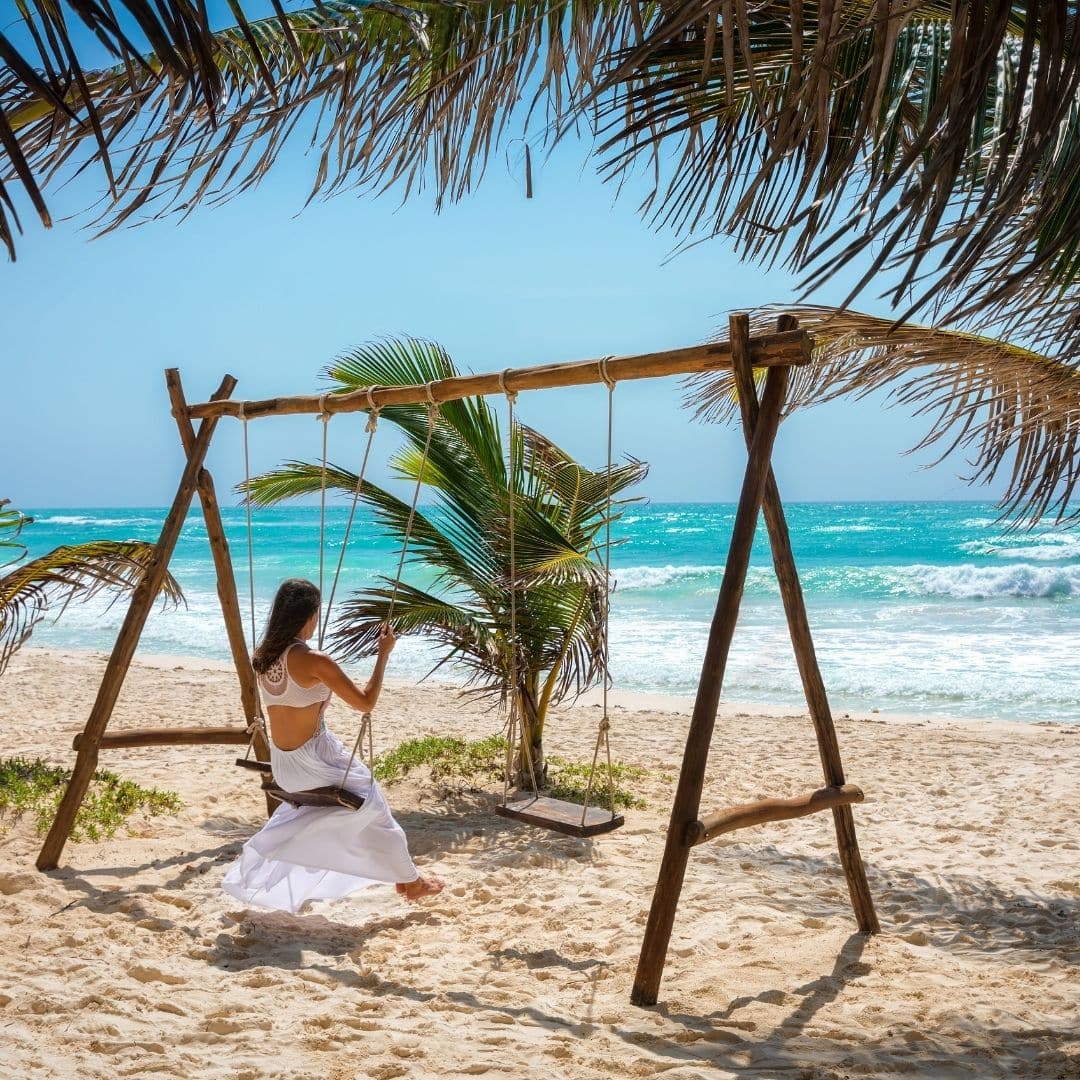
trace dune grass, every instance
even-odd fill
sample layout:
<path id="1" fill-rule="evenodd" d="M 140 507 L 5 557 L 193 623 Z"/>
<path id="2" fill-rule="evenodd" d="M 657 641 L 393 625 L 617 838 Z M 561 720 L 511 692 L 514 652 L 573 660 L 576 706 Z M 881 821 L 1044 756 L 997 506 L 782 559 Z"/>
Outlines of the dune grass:
<path id="1" fill-rule="evenodd" d="M 153 788 L 146 788 L 106 770 L 95 772 L 85 799 L 75 818 L 71 839 L 77 842 L 96 841 L 110 838 L 138 812 L 149 817 L 175 812 L 182 806 L 178 794 Z M 17 757 L 0 759 L 0 822 L 17 820 L 25 813 L 34 813 L 38 835 L 47 833 L 71 774 L 71 770 L 47 764 L 40 759 L 31 760 Z"/>
<path id="2" fill-rule="evenodd" d="M 426 768 L 435 782 L 444 786 L 460 785 L 477 786 L 492 783 L 502 784 L 507 744 L 503 736 L 496 735 L 473 741 L 451 736 L 430 736 L 406 741 L 375 758 L 372 774 L 381 782 L 392 784 L 403 779 L 413 770 Z M 568 801 L 583 803 L 587 787 L 590 763 L 549 756 L 547 795 Z M 613 762 L 615 806 L 619 808 L 644 808 L 647 804 L 636 792 L 636 782 L 650 775 L 645 768 Z M 599 767 L 590 801 L 593 805 L 610 806 L 606 768 Z"/>

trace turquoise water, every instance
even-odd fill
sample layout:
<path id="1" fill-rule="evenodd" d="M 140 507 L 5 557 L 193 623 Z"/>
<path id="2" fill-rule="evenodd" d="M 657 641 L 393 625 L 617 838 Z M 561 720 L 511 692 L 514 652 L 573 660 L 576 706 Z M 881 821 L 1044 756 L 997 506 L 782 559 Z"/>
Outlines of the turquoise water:
<path id="1" fill-rule="evenodd" d="M 787 513 L 817 648 L 834 707 L 969 717 L 1080 721 L 1080 532 L 1041 528 L 1025 533 L 1003 533 L 989 504 L 944 503 L 792 504 Z M 612 668 L 615 687 L 627 690 L 689 694 L 695 687 L 735 509 L 725 504 L 655 504 L 631 508 L 613 533 L 620 543 L 613 553 Z M 724 692 L 728 701 L 798 705 L 803 701 L 762 526 L 758 533 Z M 146 652 L 228 658 L 202 517 L 193 512 L 185 526 L 172 567 L 188 595 L 188 608 L 152 616 L 140 647 Z M 276 584 L 286 576 L 318 577 L 318 508 L 304 506 L 255 513 L 256 621 L 260 627 Z M 23 536 L 33 552 L 98 537 L 155 539 L 165 512 L 160 509 L 52 509 L 33 511 L 36 521 Z M 107 649 L 123 618 L 123 607 L 96 603 L 70 608 L 59 623 L 40 626 L 33 641 L 42 646 Z M 397 548 L 359 517 L 350 542 L 338 596 L 396 568 Z M 223 509 L 245 608 L 247 596 L 246 534 L 242 508 Z M 421 640 L 408 639 L 395 652 L 393 674 L 418 678 L 430 668 L 433 655 Z M 347 510 L 337 506 L 328 511 L 328 578 L 337 560 Z M 431 579 L 423 566 L 411 570 L 420 584 Z"/>

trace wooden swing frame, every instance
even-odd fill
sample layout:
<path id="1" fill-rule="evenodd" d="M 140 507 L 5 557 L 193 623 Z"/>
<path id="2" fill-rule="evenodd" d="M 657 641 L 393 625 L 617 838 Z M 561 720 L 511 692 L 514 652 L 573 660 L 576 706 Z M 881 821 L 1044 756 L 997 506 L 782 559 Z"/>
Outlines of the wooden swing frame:
<path id="1" fill-rule="evenodd" d="M 771 467 L 771 453 L 782 414 L 791 367 L 810 363 L 812 342 L 793 317 L 780 316 L 776 333 L 751 337 L 747 315 L 731 315 L 729 341 L 655 353 L 513 369 L 501 373 L 459 376 L 424 385 L 393 387 L 331 395 L 310 395 L 241 402 L 230 398 L 238 380 L 228 374 L 209 401 L 188 406 L 177 368 L 164 374 L 186 462 L 153 555 L 132 597 L 83 732 L 73 739 L 77 755 L 73 773 L 35 865 L 41 872 L 56 869 L 103 749 L 182 744 L 245 744 L 258 713 L 256 684 L 244 632 L 232 562 L 212 478 L 204 463 L 219 418 L 347 412 L 528 390 L 732 369 L 736 379 L 748 458 L 717 603 L 710 630 L 663 852 L 631 996 L 634 1005 L 655 1005 L 691 849 L 716 836 L 753 825 L 832 810 L 839 853 L 859 931 L 880 931 L 858 845 L 851 806 L 864 798 L 860 788 L 846 783 L 830 707 L 816 656 L 780 496 Z M 758 518 L 762 510 L 795 655 L 817 741 L 826 786 L 795 798 L 763 800 L 701 816 L 700 810 L 707 760 Z M 198 492 L 217 577 L 217 587 L 230 648 L 239 680 L 244 726 L 139 729 L 105 733 L 148 615 L 156 600 L 192 500 Z M 269 761 L 269 748 L 257 731 L 254 746 L 257 761 Z M 753 369 L 767 369 L 760 402 Z M 268 813 L 277 804 L 268 793 Z"/>

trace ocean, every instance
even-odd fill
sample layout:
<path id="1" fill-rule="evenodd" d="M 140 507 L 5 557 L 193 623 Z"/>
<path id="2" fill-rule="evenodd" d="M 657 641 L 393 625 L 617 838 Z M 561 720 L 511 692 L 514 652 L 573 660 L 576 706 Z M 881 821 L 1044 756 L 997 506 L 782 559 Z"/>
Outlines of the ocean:
<path id="1" fill-rule="evenodd" d="M 817 650 L 834 711 L 863 710 L 958 717 L 1080 722 L 1080 530 L 1003 531 L 990 503 L 790 503 L 787 514 Z M 685 695 L 694 692 L 734 515 L 734 504 L 652 504 L 632 505 L 613 531 L 612 674 L 615 689 Z M 802 695 L 762 522 L 758 531 L 724 690 L 725 701 L 802 706 Z M 187 608 L 154 613 L 140 642 L 143 653 L 229 658 L 204 525 L 196 508 L 186 523 L 171 567 L 187 595 Z M 254 520 L 256 623 L 260 628 L 278 581 L 288 576 L 318 577 L 318 507 L 296 506 L 257 511 Z M 165 510 L 43 508 L 22 535 L 32 554 L 96 537 L 156 539 Z M 124 607 L 94 600 L 39 626 L 31 640 L 40 647 L 108 650 L 123 618 Z M 396 569 L 397 547 L 377 532 L 361 509 L 349 545 L 337 597 Z M 247 623 L 246 519 L 242 507 L 225 507 L 223 512 Z M 393 657 L 392 676 L 418 679 L 430 669 L 435 655 L 423 640 L 403 639 Z M 348 508 L 328 508 L 327 581 L 337 561 Z M 431 570 L 415 565 L 409 572 L 419 584 L 431 582 Z M 453 670 L 441 669 L 439 679 L 453 679 Z"/>

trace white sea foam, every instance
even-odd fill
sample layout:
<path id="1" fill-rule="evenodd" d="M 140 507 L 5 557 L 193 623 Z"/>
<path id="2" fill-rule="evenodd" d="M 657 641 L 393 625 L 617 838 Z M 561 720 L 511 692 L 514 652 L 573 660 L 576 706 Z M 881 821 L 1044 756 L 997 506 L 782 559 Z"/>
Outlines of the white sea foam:
<path id="1" fill-rule="evenodd" d="M 44 517 L 34 517 L 35 524 L 74 525 L 89 525 L 111 527 L 125 525 L 139 525 L 154 524 L 158 519 L 146 517 L 107 518 L 94 516 L 72 515 L 53 515 Z"/>
<path id="2" fill-rule="evenodd" d="M 1080 559 L 1080 532 L 1015 535 L 987 540 L 973 540 L 959 544 L 958 549 L 968 554 L 985 555 L 1003 559 L 1027 559 L 1037 561 L 1064 561 Z"/>
<path id="3" fill-rule="evenodd" d="M 1080 595 L 1080 566 L 1054 567 L 1019 564 L 1007 566 L 979 566 L 964 564 L 953 566 L 916 565 L 897 569 L 897 583 L 893 591 L 903 595 L 922 594 L 960 599 L 983 599 L 999 597 L 1030 598 L 1054 598 Z"/>
<path id="4" fill-rule="evenodd" d="M 640 589 L 657 589 L 674 582 L 700 578 L 707 578 L 722 574 L 724 569 L 723 565 L 696 565 L 680 566 L 669 565 L 665 566 L 643 566 L 623 567 L 612 570 L 616 583 L 616 588 L 621 591 Z"/>
<path id="5" fill-rule="evenodd" d="M 855 524 L 846 524 L 817 526 L 813 527 L 811 531 L 816 534 L 839 534 L 873 532 L 897 532 L 902 531 L 901 526 L 890 526 L 871 523 L 857 523 Z"/>

